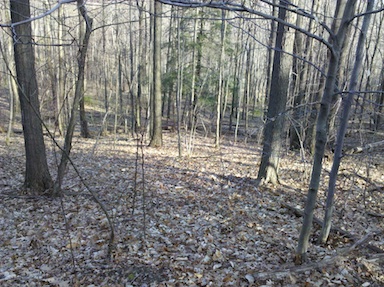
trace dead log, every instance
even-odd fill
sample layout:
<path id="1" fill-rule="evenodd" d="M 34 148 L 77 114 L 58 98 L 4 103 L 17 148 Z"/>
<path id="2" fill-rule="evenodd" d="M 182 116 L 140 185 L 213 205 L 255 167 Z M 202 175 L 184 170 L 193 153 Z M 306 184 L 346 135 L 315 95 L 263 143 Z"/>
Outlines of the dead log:
<path id="1" fill-rule="evenodd" d="M 384 146 L 384 140 L 377 142 L 368 144 L 364 146 L 356 147 L 350 149 L 346 151 L 346 154 L 353 154 L 360 153 L 365 151 L 369 151 L 375 148 L 382 147 Z"/>

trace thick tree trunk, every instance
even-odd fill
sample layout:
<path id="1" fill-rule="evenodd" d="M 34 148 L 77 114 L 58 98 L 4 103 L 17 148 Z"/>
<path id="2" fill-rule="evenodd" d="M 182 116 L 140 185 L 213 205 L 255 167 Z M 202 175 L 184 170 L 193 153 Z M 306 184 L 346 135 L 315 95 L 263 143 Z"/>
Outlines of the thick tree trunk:
<path id="1" fill-rule="evenodd" d="M 265 128 L 264 127 L 263 150 L 258 175 L 258 183 L 267 183 L 278 184 L 279 181 L 278 176 L 279 154 L 282 143 L 282 139 L 281 139 L 284 123 L 284 111 L 286 106 L 289 77 L 289 70 L 290 68 L 283 57 L 288 57 L 282 53 L 284 44 L 284 25 L 278 22 L 276 38 L 276 43 L 273 62 L 272 77 Z M 285 20 L 286 16 L 286 10 L 285 8 L 287 4 L 285 1 L 280 1 L 279 15 L 278 16 L 280 20 Z"/>
<path id="2" fill-rule="evenodd" d="M 146 37 L 144 30 L 144 17 L 143 15 L 144 7 L 138 6 L 139 14 L 138 24 L 139 24 L 138 47 L 139 55 L 138 55 L 137 80 L 137 93 L 135 107 L 135 132 L 140 132 L 142 125 L 141 121 L 142 115 L 142 104 L 144 85 L 145 72 L 146 54 L 146 49 L 144 46 L 144 41 Z"/>
<path id="3" fill-rule="evenodd" d="M 270 34 L 269 33 L 268 44 L 268 48 L 269 46 L 266 62 L 266 86 L 265 103 L 267 103 L 268 99 L 269 99 L 271 86 L 272 78 L 272 70 L 273 62 L 274 50 L 271 48 L 275 46 L 276 34 L 276 23 L 275 21 L 271 21 Z M 277 0 L 273 0 L 272 13 L 273 16 L 277 16 L 278 12 L 276 8 Z"/>
<path id="4" fill-rule="evenodd" d="M 40 106 L 38 96 L 38 87 L 36 78 L 35 63 L 35 59 L 31 33 L 31 23 L 28 22 L 20 25 L 16 25 L 12 27 L 12 33 L 14 44 L 14 52 L 19 95 L 22 114 L 22 122 L 24 135 L 26 158 L 25 181 L 24 183 L 25 187 L 30 189 L 30 192 L 40 194 L 52 194 L 53 182 L 48 168 L 40 114 Z M 16 23 L 30 18 L 30 5 L 29 0 L 10 0 L 10 6 L 12 23 Z"/>
<path id="5" fill-rule="evenodd" d="M 155 1 L 154 17 L 153 21 L 154 29 L 154 39 L 153 62 L 153 71 L 154 91 L 152 107 L 153 107 L 153 119 L 152 117 L 153 124 L 153 128 L 151 140 L 149 145 L 152 147 L 162 147 L 162 104 L 161 81 L 161 27 L 162 23 L 161 18 L 161 9 L 162 11 L 161 2 Z"/>

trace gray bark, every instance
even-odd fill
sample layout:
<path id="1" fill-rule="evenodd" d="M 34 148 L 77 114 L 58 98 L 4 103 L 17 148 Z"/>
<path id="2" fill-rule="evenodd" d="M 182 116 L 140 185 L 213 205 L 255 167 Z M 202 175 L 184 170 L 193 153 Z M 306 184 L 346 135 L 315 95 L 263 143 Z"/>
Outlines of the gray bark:
<path id="1" fill-rule="evenodd" d="M 155 1 L 154 8 L 154 17 L 153 21 L 154 29 L 154 39 L 153 62 L 153 79 L 154 83 L 153 100 L 152 106 L 153 108 L 152 118 L 153 124 L 153 128 L 151 140 L 149 145 L 152 147 L 162 147 L 162 105 L 161 82 L 161 27 L 162 23 L 161 18 L 162 5 L 159 1 Z"/>
<path id="2" fill-rule="evenodd" d="M 72 146 L 72 140 L 75 127 L 76 123 L 76 110 L 79 105 L 80 100 L 83 95 L 84 80 L 85 74 L 85 67 L 87 51 L 92 29 L 93 19 L 88 16 L 87 11 L 84 5 L 84 0 L 78 0 L 77 4 L 78 6 L 79 12 L 83 18 L 86 28 L 86 30 L 80 46 L 78 57 L 78 77 L 76 82 L 75 93 L 71 114 L 65 137 L 64 147 L 62 151 L 62 155 L 58 169 L 58 174 L 55 183 L 55 193 L 59 193 L 65 173 L 71 150 Z"/>
<path id="3" fill-rule="evenodd" d="M 284 26 L 282 23 L 278 23 L 277 29 L 275 50 L 273 60 L 272 79 L 268 103 L 268 107 L 266 119 L 266 123 L 264 129 L 263 148 L 260 165 L 258 173 L 258 183 L 267 183 L 278 184 L 279 180 L 278 177 L 279 155 L 282 142 L 281 138 L 284 124 L 284 111 L 286 107 L 289 76 L 289 66 L 287 66 L 287 61 L 283 58 L 288 56 L 282 53 L 285 47 L 284 38 Z M 285 21 L 286 15 L 286 7 L 287 3 L 284 1 L 280 1 L 279 15 L 279 19 Z"/>
<path id="4" fill-rule="evenodd" d="M 223 77 L 224 72 L 224 68 L 223 64 L 225 44 L 226 22 L 225 18 L 226 12 L 227 11 L 222 10 L 221 34 L 220 52 L 219 61 L 218 66 L 219 64 L 219 73 L 218 92 L 217 96 L 216 117 L 216 127 L 215 146 L 218 147 L 220 146 L 221 127 L 222 115 L 222 105 L 224 90 L 224 81 Z"/>
<path id="5" fill-rule="evenodd" d="M 319 240 L 322 244 L 327 241 L 331 227 L 331 220 L 334 207 L 334 198 L 337 176 L 342 156 L 342 150 L 344 142 L 344 139 L 347 128 L 349 117 L 349 115 L 353 99 L 356 94 L 355 90 L 356 90 L 358 83 L 358 76 L 362 66 L 364 50 L 364 44 L 372 13 L 369 13 L 373 10 L 374 0 L 368 0 L 366 12 L 367 13 L 364 18 L 357 45 L 355 62 L 350 81 L 349 90 L 348 95 L 343 100 L 343 108 L 341 122 L 338 130 L 333 162 L 329 180 L 324 221 Z"/>
<path id="6" fill-rule="evenodd" d="M 25 178 L 24 185 L 32 193 L 53 195 L 52 190 L 53 182 L 48 168 L 40 113 L 40 105 L 38 95 L 38 86 L 36 77 L 35 62 L 35 58 L 33 46 L 33 41 L 31 33 L 31 22 L 25 23 L 11 27 L 14 46 L 14 53 L 16 68 L 16 73 L 22 117 L 26 157 Z M 10 6 L 12 23 L 16 23 L 30 18 L 31 17 L 29 0 L 10 0 Z"/>
<path id="7" fill-rule="evenodd" d="M 306 261 L 306 255 L 312 223 L 314 210 L 319 186 L 322 167 L 322 162 L 324 155 L 328 131 L 327 126 L 330 108 L 330 106 L 334 92 L 340 57 L 341 50 L 344 42 L 347 30 L 355 10 L 356 0 L 349 0 L 344 11 L 340 26 L 334 37 L 333 46 L 331 53 L 324 91 L 323 94 L 318 115 L 316 129 L 316 139 L 314 156 L 311 177 L 304 213 L 303 223 L 298 243 L 295 260 L 296 264 L 300 264 L 304 261 Z"/>

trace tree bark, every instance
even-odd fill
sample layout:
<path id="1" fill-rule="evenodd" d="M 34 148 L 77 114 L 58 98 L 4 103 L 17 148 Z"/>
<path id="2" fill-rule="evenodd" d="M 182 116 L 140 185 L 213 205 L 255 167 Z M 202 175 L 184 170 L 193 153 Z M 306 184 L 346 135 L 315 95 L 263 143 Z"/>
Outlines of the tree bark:
<path id="1" fill-rule="evenodd" d="M 366 13 L 360 33 L 356 50 L 356 58 L 350 81 L 348 96 L 343 99 L 343 110 L 340 125 L 338 130 L 333 162 L 330 174 L 324 219 L 319 241 L 324 244 L 327 241 L 331 227 L 331 220 L 334 207 L 334 198 L 337 176 L 342 156 L 342 150 L 344 142 L 344 139 L 348 123 L 350 111 L 353 99 L 356 93 L 355 91 L 358 84 L 358 76 L 362 66 L 364 45 L 370 21 L 372 11 L 374 4 L 374 0 L 369 0 L 367 6 Z"/>
<path id="2" fill-rule="evenodd" d="M 59 194 L 64 176 L 65 172 L 72 146 L 72 140 L 75 127 L 76 123 L 76 110 L 79 105 L 80 100 L 83 95 L 84 80 L 85 74 L 85 68 L 86 58 L 90 37 L 91 36 L 93 19 L 89 17 L 85 6 L 84 5 L 84 0 L 78 0 L 77 5 L 80 13 L 84 20 L 86 27 L 85 33 L 80 46 L 78 57 L 78 66 L 79 68 L 77 82 L 76 80 L 75 94 L 70 118 L 65 137 L 64 147 L 63 148 L 57 176 L 54 189 L 56 194 Z"/>
<path id="3" fill-rule="evenodd" d="M 183 29 L 183 26 L 180 19 L 182 15 L 177 14 L 177 55 L 178 59 L 177 76 L 177 92 L 176 96 L 177 126 L 178 149 L 178 153 L 179 157 L 182 157 L 182 153 L 181 132 L 181 121 L 182 123 L 181 114 L 181 105 L 183 90 L 184 68 L 183 58 L 184 56 L 184 46 L 182 42 L 181 34 Z"/>
<path id="4" fill-rule="evenodd" d="M 56 105 L 57 113 L 57 125 L 60 135 L 64 135 L 65 125 L 65 105 L 66 83 L 65 66 L 66 65 L 64 60 L 65 56 L 65 51 L 63 46 L 59 46 L 58 61 L 59 65 L 58 67 L 57 86 L 58 90 L 57 97 L 57 107 Z M 61 8 L 58 13 L 58 18 L 59 24 L 57 28 L 58 30 L 58 39 L 59 43 L 63 43 L 64 27 L 63 23 L 65 18 L 64 13 Z"/>
<path id="5" fill-rule="evenodd" d="M 343 91 L 344 84 L 347 80 L 348 66 L 348 58 L 349 54 L 347 49 L 350 41 L 344 41 L 341 48 L 340 53 L 339 66 L 337 76 L 336 75 L 335 91 L 332 97 L 332 102 L 330 108 L 330 112 L 328 122 L 329 128 L 328 134 L 328 138 L 334 139 L 336 131 L 335 126 L 339 112 L 341 104 L 341 97 L 339 91 Z M 338 19 L 342 19 L 342 14 L 347 4 L 347 0 L 338 0 L 336 6 L 338 11 L 335 15 L 335 20 L 333 23 L 333 32 L 338 30 L 342 22 Z M 350 38 L 351 29 L 348 27 L 345 33 L 346 33 L 345 37 Z"/>
<path id="6" fill-rule="evenodd" d="M 312 223 L 314 210 L 319 186 L 322 167 L 322 160 L 324 155 L 328 131 L 327 126 L 331 102 L 334 92 L 337 74 L 339 66 L 340 55 L 347 30 L 353 15 L 356 3 L 356 0 L 348 0 L 339 29 L 334 37 L 333 46 L 331 53 L 325 86 L 321 102 L 317 121 L 315 150 L 311 177 L 304 213 L 303 223 L 296 252 L 295 263 L 300 264 L 306 260 L 306 255 Z"/>
<path id="7" fill-rule="evenodd" d="M 38 86 L 36 77 L 35 62 L 35 58 L 33 46 L 33 41 L 31 33 L 31 23 L 27 22 L 20 25 L 17 24 L 12 26 L 12 32 L 14 47 L 14 53 L 19 96 L 22 115 L 22 121 L 24 136 L 26 161 L 24 186 L 29 189 L 32 194 L 43 194 L 52 195 L 53 182 L 48 168 L 40 112 L 40 105 L 38 95 Z M 10 0 L 10 6 L 12 23 L 16 23 L 30 18 L 30 0 Z"/>
<path id="8" fill-rule="evenodd" d="M 384 101 L 384 92 L 380 92 L 382 93 L 377 94 L 375 103 L 374 112 L 373 116 L 374 130 L 378 131 L 380 128 L 380 127 L 382 116 Z M 380 90 L 383 91 L 384 91 L 384 63 L 381 69 L 381 77 Z"/>
<path id="9" fill-rule="evenodd" d="M 215 141 L 215 145 L 217 148 L 220 147 L 221 128 L 222 116 L 222 106 L 224 87 L 224 81 L 223 77 L 224 71 L 224 63 L 223 63 L 225 48 L 225 41 L 226 25 L 226 21 L 225 19 L 226 11 L 222 9 L 221 31 L 220 46 L 219 64 L 218 62 L 219 68 L 218 91 L 217 95 L 216 116 L 216 126 Z"/>
<path id="10" fill-rule="evenodd" d="M 154 35 L 153 65 L 153 79 L 154 83 L 153 100 L 153 119 L 152 117 L 153 124 L 153 128 L 151 140 L 149 146 L 154 147 L 162 147 L 162 105 L 161 82 L 161 27 L 162 23 L 161 18 L 162 9 L 161 5 L 162 5 L 159 1 L 155 1 L 154 6 L 154 17 L 153 21 L 154 29 Z"/>
<path id="11" fill-rule="evenodd" d="M 292 121 L 290 124 L 289 137 L 290 135 L 290 149 L 298 149 L 303 153 L 305 134 L 305 123 L 304 118 L 305 112 L 305 108 L 303 104 L 307 93 L 309 66 L 297 58 L 293 58 L 293 65 L 292 69 L 294 90 L 293 106 Z M 313 39 L 308 37 L 304 40 L 303 34 L 295 30 L 293 53 L 309 61 L 311 60 Z M 302 27 L 302 16 L 297 16 L 296 23 L 298 27 Z M 308 25 L 308 31 L 312 31 L 313 21 L 311 18 Z M 313 1 L 311 11 L 313 12 L 317 6 L 317 1 Z"/>
<path id="12" fill-rule="evenodd" d="M 193 115 L 195 124 L 197 123 L 197 119 L 199 111 L 199 97 L 204 85 L 202 75 L 202 63 L 203 39 L 204 23 L 203 19 L 199 19 L 200 23 L 199 30 L 196 41 L 197 41 L 196 46 L 197 52 L 196 50 L 197 56 L 196 54 L 195 76 L 195 80 L 196 78 L 194 90 L 195 92 L 192 103 Z M 203 14 L 201 9 L 198 16 L 200 16 Z M 199 87 L 200 91 L 198 93 L 197 91 Z"/>
<path id="13" fill-rule="evenodd" d="M 85 55 L 83 60 L 83 58 L 81 50 L 85 50 L 85 54 L 88 47 L 88 42 L 84 42 L 88 37 L 87 33 L 90 34 L 89 28 L 88 26 L 92 23 L 88 23 L 88 19 L 84 18 L 86 29 L 85 33 L 83 33 L 83 29 L 82 25 L 79 26 L 80 28 L 79 38 L 85 40 L 79 50 L 78 65 L 78 77 L 76 85 L 76 93 L 79 93 L 79 103 L 78 103 L 80 119 L 80 124 L 81 136 L 85 138 L 89 138 L 90 136 L 87 118 L 86 118 L 84 94 L 85 92 L 84 85 L 85 87 Z M 84 5 L 84 1 L 78 0 L 78 5 Z M 80 9 L 81 17 L 85 17 L 82 11 Z M 83 12 L 86 9 L 83 7 Z"/>
<path id="14" fill-rule="evenodd" d="M 284 44 L 284 26 L 282 23 L 278 23 L 277 29 L 275 49 L 273 61 L 272 75 L 266 122 L 263 135 L 263 150 L 258 175 L 258 183 L 267 183 L 278 184 L 279 181 L 278 176 L 279 154 L 282 142 L 281 138 L 284 124 L 284 111 L 286 106 L 289 77 L 289 66 L 287 66 L 287 61 L 282 57 L 287 57 L 287 55 L 282 55 Z M 284 21 L 286 17 L 286 9 L 287 3 L 284 1 L 280 1 L 280 5 L 278 18 Z"/>

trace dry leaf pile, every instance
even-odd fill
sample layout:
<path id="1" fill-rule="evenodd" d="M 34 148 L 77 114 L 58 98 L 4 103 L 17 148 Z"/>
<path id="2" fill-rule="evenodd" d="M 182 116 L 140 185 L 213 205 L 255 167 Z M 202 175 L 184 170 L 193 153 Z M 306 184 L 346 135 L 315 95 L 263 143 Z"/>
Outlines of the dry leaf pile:
<path id="1" fill-rule="evenodd" d="M 196 138 L 192 156 L 178 157 L 176 136 L 166 134 L 163 149 L 137 148 L 137 140 L 128 138 L 75 139 L 72 158 L 86 183 L 106 206 L 114 224 L 115 236 L 112 254 L 108 256 L 109 225 L 104 213 L 80 181 L 73 168 L 69 167 L 63 188 L 64 197 L 52 199 L 23 195 L 20 187 L 23 181 L 23 142 L 21 137 L 14 137 L 10 146 L 5 145 L 4 135 L 0 135 L 0 286 L 248 286 L 384 286 L 384 256 L 368 249 L 363 245 L 340 256 L 340 252 L 349 248 L 355 240 L 383 229 L 383 166 L 372 166 L 355 157 L 347 158 L 343 164 L 338 185 L 334 225 L 356 237 L 352 239 L 333 231 L 326 246 L 315 244 L 320 227 L 315 224 L 313 240 L 310 245 L 308 266 L 301 270 L 292 263 L 303 218 L 283 206 L 287 204 L 298 209 L 303 209 L 311 165 L 296 154 L 286 153 L 282 159 L 282 186 L 254 188 L 260 152 L 252 143 L 235 145 L 226 139 L 220 149 L 215 149 L 211 139 Z M 322 220 L 325 187 L 330 163 L 326 163 L 316 216 Z M 384 249 L 384 236 L 379 234 L 369 239 L 369 244 Z M 48 143 L 50 165 L 55 169 L 58 152 Z"/>

